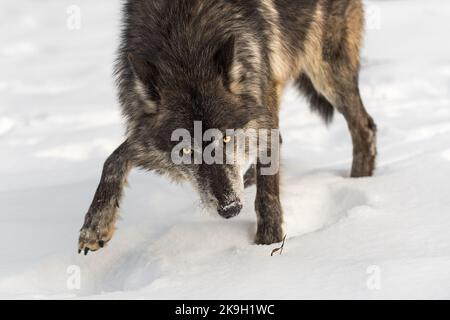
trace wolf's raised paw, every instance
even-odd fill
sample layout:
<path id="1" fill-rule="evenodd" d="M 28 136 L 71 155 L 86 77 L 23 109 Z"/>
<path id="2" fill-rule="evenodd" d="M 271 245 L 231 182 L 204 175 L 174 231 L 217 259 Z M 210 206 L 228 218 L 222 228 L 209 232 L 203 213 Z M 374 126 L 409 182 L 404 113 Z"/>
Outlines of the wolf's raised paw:
<path id="1" fill-rule="evenodd" d="M 89 251 L 97 251 L 105 246 L 111 239 L 115 230 L 114 224 L 110 224 L 106 226 L 95 226 L 83 227 L 80 232 L 78 251 L 78 253 L 84 253 L 84 255 L 87 255 Z"/>

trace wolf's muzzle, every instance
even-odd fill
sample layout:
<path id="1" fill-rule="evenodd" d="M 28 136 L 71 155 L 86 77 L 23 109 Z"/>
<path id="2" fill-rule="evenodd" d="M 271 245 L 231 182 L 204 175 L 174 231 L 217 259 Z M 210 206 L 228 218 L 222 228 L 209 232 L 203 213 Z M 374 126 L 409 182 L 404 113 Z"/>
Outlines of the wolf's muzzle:
<path id="1" fill-rule="evenodd" d="M 235 201 L 225 205 L 219 207 L 218 211 L 219 215 L 226 219 L 229 219 L 234 217 L 238 215 L 241 211 L 243 207 L 240 201 Z"/>

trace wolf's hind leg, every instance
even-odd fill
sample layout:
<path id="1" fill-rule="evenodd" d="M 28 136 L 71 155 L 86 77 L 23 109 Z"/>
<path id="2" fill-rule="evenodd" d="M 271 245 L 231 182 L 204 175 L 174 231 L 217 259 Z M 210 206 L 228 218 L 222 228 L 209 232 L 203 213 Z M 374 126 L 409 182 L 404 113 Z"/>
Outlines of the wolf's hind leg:
<path id="1" fill-rule="evenodd" d="M 334 109 L 335 108 L 343 115 L 347 122 L 351 134 L 353 145 L 353 161 L 351 175 L 353 177 L 364 177 L 373 175 L 377 153 L 376 148 L 376 126 L 374 120 L 367 112 L 363 104 L 360 94 L 358 84 L 353 80 L 346 80 L 352 77 L 337 77 L 330 72 L 330 82 L 326 83 L 319 81 L 313 82 L 306 74 L 302 74 L 296 81 L 296 85 L 301 92 L 309 101 L 312 109 L 320 114 L 327 124 L 332 120 Z M 330 102 L 321 92 L 326 92 L 333 97 L 333 103 Z M 331 70 L 331 68 L 324 68 L 324 70 Z M 320 91 L 315 88 L 322 88 Z"/>
<path id="2" fill-rule="evenodd" d="M 313 88 L 311 81 L 310 83 L 304 77 L 303 84 L 307 83 L 308 92 L 313 109 L 316 108 L 324 118 L 326 122 L 330 122 L 333 112 L 329 109 L 334 105 L 339 112 L 344 116 L 351 134 L 353 146 L 353 162 L 351 172 L 351 177 L 363 177 L 372 176 L 374 172 L 377 153 L 376 140 L 377 129 L 374 121 L 364 107 L 357 84 L 343 85 L 339 80 L 337 85 L 330 85 L 327 90 L 334 93 L 335 98 L 332 104 Z"/>
<path id="3" fill-rule="evenodd" d="M 343 115 L 347 122 L 351 134 L 353 145 L 353 161 L 351 175 L 353 177 L 363 177 L 372 176 L 375 170 L 377 151 L 376 141 L 377 127 L 372 117 L 367 112 L 363 104 L 360 94 L 358 86 L 356 85 L 344 92 L 341 98 L 339 106 L 337 108 Z"/>
<path id="4" fill-rule="evenodd" d="M 343 115 L 347 122 L 351 134 L 353 145 L 353 161 L 351 175 L 353 177 L 364 177 L 373 175 L 377 153 L 376 148 L 376 126 L 374 121 L 367 112 L 363 104 L 359 91 L 357 71 L 352 71 L 349 67 L 333 68 L 327 62 L 323 62 L 322 72 L 326 73 L 326 77 L 321 77 L 313 73 L 309 76 L 305 74 L 300 75 L 296 82 L 297 87 L 300 91 L 309 101 L 312 109 L 320 114 L 327 124 L 333 119 L 334 107 Z M 331 97 L 331 100 L 325 97 Z"/>
<path id="5" fill-rule="evenodd" d="M 121 146 L 114 151 L 105 162 L 100 183 L 98 187 L 91 205 L 85 217 L 85 221 L 80 231 L 79 244 L 79 252 L 83 251 L 86 255 L 90 250 L 95 251 L 103 247 L 112 237 L 115 230 L 115 224 L 117 217 L 117 212 L 123 189 L 127 175 L 131 167 L 131 161 L 127 142 L 124 142 Z"/>

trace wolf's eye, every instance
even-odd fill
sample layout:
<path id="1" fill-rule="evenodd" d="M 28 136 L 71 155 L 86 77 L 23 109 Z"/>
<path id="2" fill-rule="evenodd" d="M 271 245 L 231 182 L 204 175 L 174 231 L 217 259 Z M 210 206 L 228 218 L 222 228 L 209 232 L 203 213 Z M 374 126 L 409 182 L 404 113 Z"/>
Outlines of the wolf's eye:
<path id="1" fill-rule="evenodd" d="M 231 136 L 225 136 L 223 140 L 225 144 L 228 144 L 231 140 L 232 139 Z"/>
<path id="2" fill-rule="evenodd" d="M 190 148 L 183 148 L 183 154 L 188 155 L 190 155 L 192 153 L 192 149 Z"/>

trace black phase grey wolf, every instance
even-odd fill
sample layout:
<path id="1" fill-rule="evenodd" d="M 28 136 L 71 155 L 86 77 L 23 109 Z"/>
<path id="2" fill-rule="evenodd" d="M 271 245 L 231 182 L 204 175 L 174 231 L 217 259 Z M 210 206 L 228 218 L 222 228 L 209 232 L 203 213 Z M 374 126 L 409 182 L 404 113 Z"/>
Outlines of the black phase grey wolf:
<path id="1" fill-rule="evenodd" d="M 121 107 L 127 124 L 126 139 L 105 162 L 101 180 L 85 219 L 79 239 L 79 251 L 85 253 L 102 248 L 112 238 L 123 188 L 130 168 L 136 167 L 166 175 L 177 181 L 190 181 L 197 190 L 205 207 L 212 208 L 225 218 L 235 217 L 242 210 L 242 194 L 245 187 L 256 183 L 255 209 L 257 217 L 256 244 L 270 244 L 282 241 L 282 208 L 279 195 L 279 171 L 263 175 L 268 164 L 261 161 L 258 151 L 255 161 L 248 167 L 240 163 L 174 163 L 173 154 L 178 142 L 173 140 L 174 132 L 180 130 L 195 135 L 195 124 L 201 123 L 201 133 L 214 128 L 225 135 L 219 144 L 228 144 L 232 138 L 225 129 L 275 130 L 279 128 L 279 104 L 283 90 L 288 83 L 293 82 L 310 103 L 312 109 L 320 114 L 326 122 L 331 121 L 335 109 L 342 113 L 348 124 L 353 144 L 352 177 L 372 176 L 374 170 L 376 154 L 376 125 L 365 109 L 359 91 L 360 50 L 363 36 L 364 14 L 361 0 L 129 0 L 124 3 L 122 36 L 115 70 Z M 205 143 L 194 138 L 192 143 L 177 151 L 190 158 L 206 148 Z M 279 152 L 279 144 L 262 143 L 257 146 L 270 154 Z"/>

